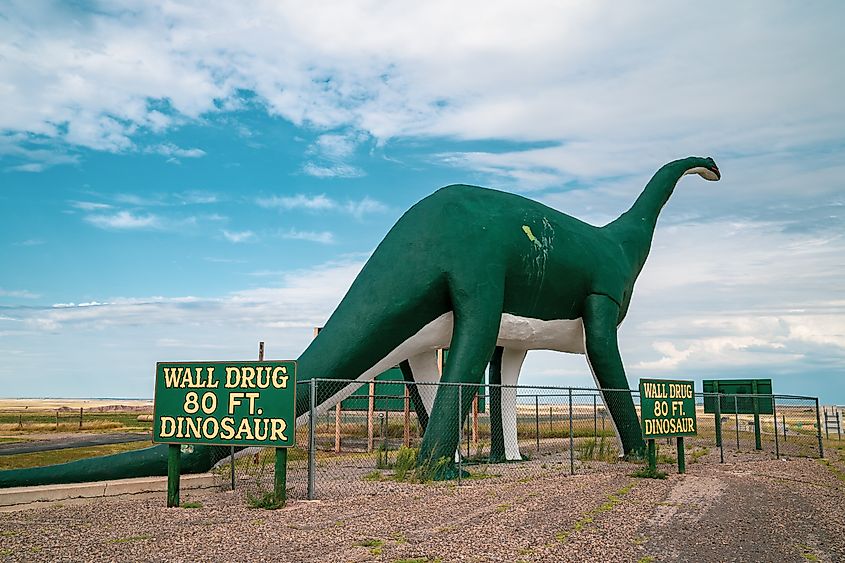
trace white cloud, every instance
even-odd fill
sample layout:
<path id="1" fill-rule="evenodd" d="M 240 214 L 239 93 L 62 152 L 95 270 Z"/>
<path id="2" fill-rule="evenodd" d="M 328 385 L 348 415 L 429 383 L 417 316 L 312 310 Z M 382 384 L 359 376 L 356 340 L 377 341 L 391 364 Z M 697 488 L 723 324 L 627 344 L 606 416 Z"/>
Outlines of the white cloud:
<path id="1" fill-rule="evenodd" d="M 259 206 L 267 208 L 277 208 L 285 210 L 303 209 L 315 211 L 330 210 L 336 209 L 338 205 L 336 201 L 323 194 L 313 196 L 309 196 L 302 194 L 298 194 L 293 196 L 272 196 L 268 198 L 259 198 L 257 202 Z"/>
<path id="2" fill-rule="evenodd" d="M 235 231 L 223 230 L 222 232 L 225 238 L 229 241 L 234 243 L 238 243 L 247 242 L 255 238 L 255 233 L 251 231 Z"/>
<path id="3" fill-rule="evenodd" d="M 10 297 L 14 298 L 35 299 L 41 296 L 30 291 L 26 290 L 8 290 L 0 287 L 0 297 Z"/>
<path id="4" fill-rule="evenodd" d="M 339 161 L 352 157 L 358 144 L 364 139 L 357 135 L 325 134 L 318 137 L 314 144 L 313 149 L 319 155 L 332 160 Z"/>
<path id="5" fill-rule="evenodd" d="M 179 147 L 172 143 L 164 143 L 144 148 L 144 152 L 153 154 L 157 154 L 175 159 L 182 158 L 200 158 L 205 156 L 206 152 L 198 148 L 193 148 L 187 149 Z"/>
<path id="6" fill-rule="evenodd" d="M 9 111 L 0 114 L 0 130 L 27 132 L 101 150 L 127 150 L 140 130 L 160 131 L 207 114 L 239 107 L 241 90 L 252 91 L 271 114 L 318 129 L 363 132 L 381 143 L 392 137 L 425 135 L 477 139 L 581 141 L 605 140 L 597 149 L 609 151 L 668 144 L 678 151 L 711 152 L 716 148 L 734 153 L 828 142 L 840 138 L 844 119 L 835 92 L 844 90 L 845 75 L 837 61 L 841 5 L 827 5 L 810 11 L 786 4 L 771 5 L 763 12 L 741 4 L 721 3 L 709 11 L 707 26 L 677 26 L 698 8 L 694 3 L 625 6 L 599 2 L 579 4 L 544 2 L 527 9 L 509 2 L 453 4 L 435 1 L 392 8 L 360 2 L 339 5 L 261 3 L 246 12 L 229 3 L 182 5 L 131 3 L 131 10 L 104 4 L 86 13 L 70 6 L 8 10 L 0 28 L 5 40 L 0 48 L 0 81 Z M 354 138 L 327 132 L 315 147 L 325 156 L 343 160 L 352 155 Z M 316 163 L 308 170 L 321 174 L 354 171 Z M 604 152 L 605 163 L 621 153 Z"/>
<path id="7" fill-rule="evenodd" d="M 143 326 L 170 326 L 179 332 L 190 326 L 217 326 L 229 331 L 236 327 L 254 326 L 273 327 L 311 327 L 323 324 L 363 266 L 359 261 L 332 262 L 311 268 L 284 272 L 279 276 L 281 285 L 239 291 L 217 298 L 177 297 L 113 298 L 75 303 L 57 303 L 49 308 L 38 309 L 26 308 L 16 309 L 15 314 L 33 328 L 52 331 L 101 330 L 105 328 Z"/>
<path id="8" fill-rule="evenodd" d="M 72 201 L 70 203 L 71 207 L 85 211 L 96 211 L 113 208 L 111 205 L 97 202 L 81 201 Z"/>
<path id="9" fill-rule="evenodd" d="M 349 201 L 342 205 L 342 209 L 360 220 L 365 215 L 373 213 L 382 213 L 388 210 L 387 206 L 380 202 L 369 197 L 364 197 L 363 199 L 356 201 Z"/>
<path id="10" fill-rule="evenodd" d="M 364 171 L 357 167 L 348 164 L 338 163 L 322 165 L 311 162 L 307 162 L 303 167 L 303 172 L 311 176 L 322 178 L 351 178 L 360 177 L 365 175 Z"/>
<path id="11" fill-rule="evenodd" d="M 299 194 L 291 196 L 274 196 L 257 199 L 258 205 L 265 208 L 277 208 L 283 210 L 295 210 L 300 209 L 310 211 L 334 211 L 346 213 L 359 219 L 368 214 L 385 212 L 389 209 L 385 204 L 368 196 L 366 196 L 359 200 L 349 200 L 342 202 L 331 198 L 323 194 L 312 196 Z"/>
<path id="12" fill-rule="evenodd" d="M 120 211 L 113 214 L 100 214 L 88 215 L 84 217 L 85 221 L 99 228 L 105 229 L 122 230 L 129 230 L 158 229 L 163 226 L 159 217 L 152 214 L 142 215 L 134 214 L 128 211 Z"/>
<path id="13" fill-rule="evenodd" d="M 326 231 L 322 231 L 318 232 L 314 231 L 302 231 L 293 229 L 281 234 L 282 238 L 294 240 L 302 240 L 324 244 L 332 244 L 334 241 L 334 236 L 332 232 Z"/>

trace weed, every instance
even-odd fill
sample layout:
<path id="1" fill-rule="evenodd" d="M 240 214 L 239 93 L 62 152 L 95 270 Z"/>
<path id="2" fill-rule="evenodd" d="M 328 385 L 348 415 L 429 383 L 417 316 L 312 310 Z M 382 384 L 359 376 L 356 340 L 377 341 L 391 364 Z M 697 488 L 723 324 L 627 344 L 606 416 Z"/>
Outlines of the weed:
<path id="1" fill-rule="evenodd" d="M 4 556 L 3 557 L 11 555 L 14 552 L 10 549 L 0 549 L 0 556 Z"/>
<path id="2" fill-rule="evenodd" d="M 806 560 L 816 562 L 820 561 L 817 555 L 814 554 L 812 548 L 805 545 L 797 544 L 796 546 L 801 552 L 801 556 Z"/>
<path id="3" fill-rule="evenodd" d="M 377 453 L 376 467 L 379 469 L 390 469 L 393 465 L 389 462 L 388 455 L 388 448 L 386 442 L 382 441 L 378 448 Z"/>
<path id="4" fill-rule="evenodd" d="M 645 536 L 639 535 L 632 540 L 633 545 L 638 546 L 642 545 L 649 539 Z"/>
<path id="5" fill-rule="evenodd" d="M 690 463 L 696 463 L 700 458 L 709 454 L 709 448 L 705 447 L 695 448 L 690 454 Z"/>
<path id="6" fill-rule="evenodd" d="M 508 504 L 501 504 L 496 507 L 496 511 L 501 513 L 506 511 L 510 509 L 512 505 Z"/>
<path id="7" fill-rule="evenodd" d="M 250 508 L 256 509 L 260 508 L 262 509 L 273 510 L 281 508 L 285 506 L 285 500 L 277 498 L 273 492 L 267 492 L 258 496 L 251 494 L 247 494 L 247 503 Z"/>
<path id="8" fill-rule="evenodd" d="M 569 531 L 555 533 L 555 539 L 560 542 L 565 542 L 572 533 L 578 533 L 590 524 L 594 522 L 593 516 L 610 511 L 622 501 L 621 497 L 627 494 L 634 488 L 635 484 L 633 482 L 608 495 L 608 500 L 592 510 L 588 512 L 577 521 Z"/>
<path id="9" fill-rule="evenodd" d="M 616 447 L 611 440 L 606 440 L 604 435 L 597 441 L 594 437 L 580 442 L 576 445 L 576 449 L 579 459 L 584 460 L 591 460 L 609 462 L 615 462 L 618 458 Z"/>
<path id="10" fill-rule="evenodd" d="M 416 463 L 418 450 L 414 448 L 410 448 L 401 446 L 397 454 L 396 461 L 394 464 L 394 478 L 398 481 L 404 481 L 409 471 L 416 466 Z"/>
<path id="11" fill-rule="evenodd" d="M 645 466 L 635 471 L 630 476 L 640 478 L 663 479 L 667 479 L 667 473 L 658 469 L 652 469 L 647 466 Z"/>
<path id="12" fill-rule="evenodd" d="M 0 531 L 0 537 L 11 537 L 19 534 L 18 533 L 18 532 L 11 531 L 7 531 L 3 530 L 5 531 Z"/>
<path id="13" fill-rule="evenodd" d="M 833 474 L 838 480 L 845 482 L 845 473 L 833 464 L 827 459 L 819 459 L 819 462 L 826 466 Z"/>
<path id="14" fill-rule="evenodd" d="M 431 481 L 439 477 L 443 474 L 450 462 L 449 458 L 444 456 L 432 463 L 428 460 L 421 463 L 417 463 L 415 470 L 415 477 L 417 482 L 426 483 Z"/>
<path id="15" fill-rule="evenodd" d="M 407 543 L 407 539 L 404 534 L 405 533 L 399 532 L 395 532 L 390 535 L 392 540 L 398 544 L 402 544 Z"/>
<path id="16" fill-rule="evenodd" d="M 637 561 L 637 563 L 653 563 L 656 559 L 652 556 L 644 556 Z"/>
<path id="17" fill-rule="evenodd" d="M 363 480 L 368 481 L 381 481 L 383 477 L 382 473 L 378 469 L 370 472 L 363 476 Z"/>
<path id="18" fill-rule="evenodd" d="M 201 502 L 195 501 L 190 501 L 188 502 L 184 502 L 180 504 L 180 508 L 193 509 L 202 508 L 203 506 Z"/>
<path id="19" fill-rule="evenodd" d="M 384 541 L 379 539 L 373 538 L 367 538 L 356 543 L 353 545 L 370 548 L 370 553 L 373 555 L 380 555 L 382 552 L 382 546 L 384 545 Z"/>

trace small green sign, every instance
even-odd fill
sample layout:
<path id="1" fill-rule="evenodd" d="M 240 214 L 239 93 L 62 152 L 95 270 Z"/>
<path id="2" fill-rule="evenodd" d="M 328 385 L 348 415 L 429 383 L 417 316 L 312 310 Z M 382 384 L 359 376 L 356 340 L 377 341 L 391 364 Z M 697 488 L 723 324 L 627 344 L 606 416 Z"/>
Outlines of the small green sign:
<path id="1" fill-rule="evenodd" d="M 291 447 L 295 446 L 295 419 L 296 361 L 243 361 L 228 362 L 157 363 L 156 374 L 153 433 L 153 442 L 159 443 Z"/>
<path id="2" fill-rule="evenodd" d="M 694 383 L 690 381 L 641 379 L 639 383 L 643 437 L 648 439 L 697 435 L 696 415 L 694 392 Z"/>
<path id="3" fill-rule="evenodd" d="M 735 395 L 772 395 L 772 379 L 733 379 L 729 380 L 703 380 L 703 392 L 707 394 L 721 394 L 720 409 L 720 414 L 773 414 L 773 402 L 771 397 L 731 396 Z M 704 413 L 715 413 L 715 397 L 711 395 L 704 395 Z"/>

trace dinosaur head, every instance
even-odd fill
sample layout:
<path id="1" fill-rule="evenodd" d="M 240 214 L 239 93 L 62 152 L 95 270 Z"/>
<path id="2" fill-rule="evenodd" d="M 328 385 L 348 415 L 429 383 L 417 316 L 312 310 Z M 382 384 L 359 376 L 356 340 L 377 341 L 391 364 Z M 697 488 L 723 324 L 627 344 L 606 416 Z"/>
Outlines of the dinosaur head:
<path id="1" fill-rule="evenodd" d="M 703 178 L 710 181 L 718 181 L 721 177 L 720 171 L 712 158 L 708 157 L 690 157 L 688 160 L 691 167 L 684 174 L 698 174 Z"/>

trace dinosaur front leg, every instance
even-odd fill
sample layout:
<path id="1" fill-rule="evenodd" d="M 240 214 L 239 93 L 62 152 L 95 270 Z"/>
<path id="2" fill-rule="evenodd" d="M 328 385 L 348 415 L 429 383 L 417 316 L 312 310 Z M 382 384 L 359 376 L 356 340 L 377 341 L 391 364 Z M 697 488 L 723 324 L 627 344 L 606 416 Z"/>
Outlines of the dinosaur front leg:
<path id="1" fill-rule="evenodd" d="M 453 383 L 471 384 L 461 387 L 461 404 L 458 403 L 459 391 L 456 385 L 441 385 L 437 392 L 428 426 L 421 445 L 418 460 L 421 465 L 436 466 L 443 464 L 434 475 L 436 479 L 452 478 L 456 473 L 453 462 L 458 443 L 460 429 L 483 377 L 485 367 L 495 346 L 501 315 L 502 291 L 496 291 L 488 285 L 471 292 L 463 292 L 452 299 L 455 304 L 454 329 L 449 352 L 441 381 L 446 384 Z"/>
<path id="2" fill-rule="evenodd" d="M 590 295 L 585 302 L 584 325 L 587 360 L 599 387 L 610 414 L 625 455 L 641 455 L 645 447 L 638 418 L 633 403 L 620 354 L 618 349 L 617 330 L 619 307 L 613 300 L 604 295 Z"/>

